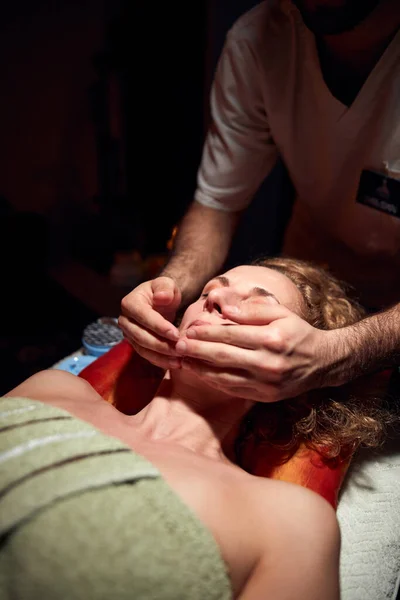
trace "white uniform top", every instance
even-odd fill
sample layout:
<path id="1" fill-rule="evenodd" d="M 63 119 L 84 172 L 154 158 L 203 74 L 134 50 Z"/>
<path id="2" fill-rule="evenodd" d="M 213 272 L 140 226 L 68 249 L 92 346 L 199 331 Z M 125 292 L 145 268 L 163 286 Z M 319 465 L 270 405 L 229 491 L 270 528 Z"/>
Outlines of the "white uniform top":
<path id="1" fill-rule="evenodd" d="M 333 272 L 357 286 L 363 301 L 373 306 L 400 300 L 400 219 L 355 202 L 362 169 L 370 169 L 400 179 L 400 32 L 395 36 L 349 108 L 332 96 L 323 79 L 314 37 L 304 24 L 296 7 L 288 0 L 266 0 L 241 17 L 229 32 L 214 81 L 211 98 L 212 124 L 205 144 L 195 199 L 203 204 L 220 210 L 235 211 L 245 208 L 262 181 L 275 164 L 278 154 L 283 158 L 296 190 L 297 197 L 292 218 L 286 233 L 284 253 L 329 265 Z"/>

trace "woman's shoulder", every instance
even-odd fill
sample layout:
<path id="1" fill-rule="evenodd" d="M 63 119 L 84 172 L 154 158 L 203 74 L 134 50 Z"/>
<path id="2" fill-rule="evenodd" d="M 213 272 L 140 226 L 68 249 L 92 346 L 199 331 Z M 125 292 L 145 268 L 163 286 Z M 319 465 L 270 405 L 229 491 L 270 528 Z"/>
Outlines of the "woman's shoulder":
<path id="1" fill-rule="evenodd" d="M 286 534 L 292 539 L 305 540 L 311 535 L 324 535 L 329 531 L 334 532 L 337 526 L 335 511 L 327 501 L 316 493 L 297 484 L 272 479 L 250 476 L 243 490 L 244 497 L 242 501 L 247 503 L 248 509 L 248 524 L 256 522 L 254 542 L 257 546 L 257 553 L 261 556 L 265 556 L 271 547 L 284 543 L 285 536 L 282 527 L 284 523 Z M 326 528 L 325 532 L 316 530 L 313 526 L 315 522 L 325 523 Z"/>
<path id="2" fill-rule="evenodd" d="M 245 493 L 255 512 L 261 519 L 263 514 L 266 518 L 269 516 L 271 506 L 276 511 L 293 515 L 304 514 L 304 506 L 312 506 L 313 510 L 323 513 L 325 512 L 334 514 L 334 510 L 328 502 L 316 493 L 298 484 L 279 480 L 249 475 L 245 487 Z"/>

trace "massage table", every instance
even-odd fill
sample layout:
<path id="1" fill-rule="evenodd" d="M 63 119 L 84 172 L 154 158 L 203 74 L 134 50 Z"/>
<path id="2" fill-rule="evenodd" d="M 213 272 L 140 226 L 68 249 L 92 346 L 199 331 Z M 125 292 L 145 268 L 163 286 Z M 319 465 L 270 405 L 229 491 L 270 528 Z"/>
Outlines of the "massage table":
<path id="1" fill-rule="evenodd" d="M 249 447 L 251 470 L 255 475 L 270 477 L 297 483 L 315 491 L 322 496 L 336 509 L 342 536 L 340 575 L 342 600 L 395 600 L 400 597 L 400 440 L 393 439 L 378 451 L 360 450 L 349 466 L 349 461 L 338 461 L 330 465 L 323 464 L 317 453 L 302 447 L 283 465 L 278 452 L 268 449 L 257 449 Z M 80 364 L 75 373 L 89 382 L 104 399 L 126 414 L 134 414 L 151 400 L 163 376 L 163 371 L 141 358 L 125 340 L 100 357 L 89 357 L 81 350 L 53 367 L 73 371 L 73 363 Z"/>

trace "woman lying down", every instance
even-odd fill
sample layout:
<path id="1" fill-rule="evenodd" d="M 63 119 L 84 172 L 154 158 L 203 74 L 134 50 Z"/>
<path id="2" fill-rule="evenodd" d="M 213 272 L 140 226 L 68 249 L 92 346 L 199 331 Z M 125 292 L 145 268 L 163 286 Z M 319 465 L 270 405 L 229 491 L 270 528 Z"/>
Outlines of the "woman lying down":
<path id="1" fill-rule="evenodd" d="M 251 401 L 228 395 L 207 385 L 187 368 L 168 371 L 153 400 L 135 416 L 126 416 L 107 403 L 83 380 L 59 371 L 40 372 L 27 380 L 0 401 L 0 597 L 28 599 L 77 598 L 221 600 L 226 598 L 290 600 L 332 600 L 339 597 L 338 578 L 339 533 L 334 511 L 326 501 L 304 487 L 251 475 L 241 468 L 240 440 L 249 434 L 249 422 L 254 424 L 251 435 L 265 435 L 265 418 L 262 433 L 256 429 L 261 412 Z M 359 308 L 348 300 L 339 284 L 320 269 L 288 259 L 268 259 L 257 265 L 237 267 L 208 283 L 199 299 L 188 307 L 179 326 L 183 334 L 194 322 L 235 326 L 224 318 L 225 302 L 279 302 L 323 329 L 351 324 L 363 316 Z M 298 400 L 298 412 L 293 399 L 288 404 L 294 438 L 315 447 L 322 446 L 331 459 L 345 446 L 353 449 L 360 443 L 374 444 L 386 418 L 377 401 L 353 400 L 350 406 L 319 396 Z M 265 406 L 272 418 L 275 407 L 284 406 L 284 402 Z"/>

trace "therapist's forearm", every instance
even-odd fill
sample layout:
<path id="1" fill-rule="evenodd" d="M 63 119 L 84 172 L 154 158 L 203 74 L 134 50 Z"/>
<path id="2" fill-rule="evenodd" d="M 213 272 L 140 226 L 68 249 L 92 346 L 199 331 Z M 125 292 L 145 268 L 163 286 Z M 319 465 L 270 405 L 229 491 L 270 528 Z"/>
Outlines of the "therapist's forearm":
<path id="1" fill-rule="evenodd" d="M 322 385 L 340 385 L 359 376 L 379 370 L 400 364 L 400 303 L 393 307 L 375 315 L 366 318 L 354 325 L 329 332 L 330 339 L 326 349 L 326 369 L 322 376 Z"/>
<path id="2" fill-rule="evenodd" d="M 205 283 L 219 271 L 227 256 L 233 235 L 239 219 L 239 213 L 235 213 L 217 210 L 204 206 L 194 200 L 179 226 L 171 258 L 160 275 L 173 277 L 182 293 L 183 305 L 198 295 Z"/>

